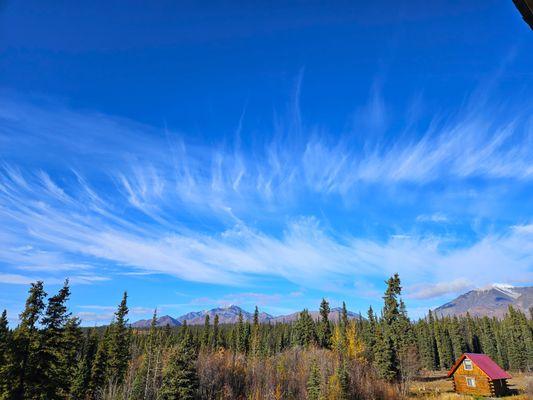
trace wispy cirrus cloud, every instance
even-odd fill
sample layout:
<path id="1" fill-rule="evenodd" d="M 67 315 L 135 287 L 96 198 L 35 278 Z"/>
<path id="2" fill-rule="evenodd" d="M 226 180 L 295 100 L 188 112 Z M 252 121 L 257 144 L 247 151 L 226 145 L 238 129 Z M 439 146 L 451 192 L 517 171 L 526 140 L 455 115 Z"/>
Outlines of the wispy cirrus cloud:
<path id="1" fill-rule="evenodd" d="M 445 182 L 468 187 L 468 181 L 495 182 L 510 181 L 529 188 L 533 176 L 531 119 L 520 113 L 498 116 L 473 110 L 444 119 L 433 119 L 423 130 L 409 133 L 393 142 L 362 143 L 348 134 L 334 140 L 325 132 L 304 126 L 299 115 L 286 124 L 275 125 L 273 134 L 250 149 L 237 144 L 204 146 L 188 143 L 181 135 L 98 113 L 78 112 L 55 106 L 12 102 L 4 99 L 0 101 L 0 156 L 5 160 L 0 172 L 0 221 L 5 228 L 1 234 L 0 260 L 5 266 L 5 282 L 28 282 L 37 271 L 53 280 L 70 273 L 80 283 L 112 278 L 115 273 L 167 274 L 187 281 L 243 286 L 270 275 L 307 287 L 331 290 L 351 290 L 356 277 L 363 282 L 399 271 L 412 287 L 411 296 L 421 299 L 452 292 L 459 286 L 441 284 L 449 278 L 456 282 L 531 281 L 533 243 L 527 223 L 495 232 L 486 231 L 461 244 L 446 236 L 400 228 L 382 236 L 335 228 L 321 206 L 339 198 L 348 203 L 373 202 L 382 195 L 394 204 L 394 191 L 403 188 L 419 192 Z M 445 222 L 445 212 L 419 215 L 418 221 Z M 265 212 L 275 217 L 277 226 L 268 228 L 256 222 Z M 303 140 L 293 141 L 286 132 L 299 132 Z M 430 285 L 428 290 L 411 285 L 423 281 Z M 46 146 L 50 153 L 35 155 Z"/>
<path id="2" fill-rule="evenodd" d="M 64 283 L 64 280 L 51 276 L 43 275 L 38 276 L 34 275 L 13 274 L 9 274 L 0 273 L 0 283 L 9 284 L 24 285 L 28 285 L 37 281 L 45 281 L 50 284 L 60 284 Z M 109 277 L 101 276 L 89 275 L 85 275 L 72 275 L 69 279 L 70 284 L 90 284 L 95 282 L 99 282 L 109 280 Z"/>
<path id="3" fill-rule="evenodd" d="M 526 112 L 502 113 L 473 109 L 445 119 L 436 117 L 424 129 L 406 133 L 393 142 L 363 143 L 346 134 L 335 140 L 327 139 L 328 135 L 310 127 L 303 141 L 288 140 L 288 132 L 306 130 L 297 117 L 298 129 L 291 124 L 274 127 L 274 133 L 252 150 L 239 148 L 238 144 L 207 147 L 185 143 L 178 134 L 159 132 L 153 128 L 130 121 L 97 114 L 75 112 L 61 108 L 40 108 L 30 104 L 2 100 L 0 136 L 7 145 L 2 153 L 5 157 L 17 147 L 19 156 L 25 157 L 20 145 L 26 145 L 28 153 L 53 140 L 52 145 L 67 156 L 64 161 L 83 169 L 90 162 L 93 175 L 100 173 L 111 174 L 131 206 L 148 209 L 166 199 L 178 198 L 188 203 L 218 204 L 242 199 L 271 202 L 310 192 L 353 196 L 361 185 L 414 183 L 427 184 L 440 180 L 489 179 L 513 179 L 530 181 L 533 177 L 532 155 L 529 149 L 533 143 L 530 119 Z M 43 186 L 59 200 L 68 201 L 68 196 L 42 170 L 39 174 Z"/>
<path id="4" fill-rule="evenodd" d="M 407 280 L 437 281 L 444 278 L 469 279 L 478 281 L 483 271 L 489 280 L 530 279 L 533 253 L 531 233 L 527 226 L 518 226 L 498 235 L 488 235 L 466 247 L 450 246 L 445 238 L 407 235 L 393 235 L 384 240 L 358 237 L 350 234 L 339 234 L 325 229 L 316 218 L 298 218 L 289 223 L 280 236 L 259 231 L 241 223 L 216 233 L 201 233 L 177 227 L 171 231 L 159 224 L 130 228 L 134 223 L 126 218 L 107 219 L 100 213 L 94 212 L 90 205 L 80 202 L 74 209 L 52 205 L 59 199 L 49 193 L 50 202 L 43 204 L 46 199 L 41 193 L 39 201 L 13 202 L 0 209 L 2 219 L 28 232 L 21 237 L 12 232 L 10 239 L 13 243 L 22 240 L 34 247 L 49 248 L 65 257 L 87 258 L 84 266 L 96 262 L 110 262 L 121 267 L 144 272 L 169 274 L 189 281 L 241 285 L 263 276 L 277 276 L 299 284 L 320 288 L 322 282 L 339 280 L 345 282 L 354 276 L 369 278 L 400 271 Z M 2 251 L 3 260 L 12 262 L 29 250 L 20 246 Z M 49 264 L 49 270 L 56 270 L 55 264 Z"/>
<path id="5" fill-rule="evenodd" d="M 463 278 L 459 278 L 452 281 L 446 282 L 440 282 L 431 284 L 421 285 L 416 285 L 411 288 L 409 297 L 416 299 L 430 299 L 438 297 L 452 293 L 459 293 L 471 288 L 475 287 L 472 281 Z"/>
<path id="6" fill-rule="evenodd" d="M 203 297 L 192 299 L 191 304 L 201 305 L 206 304 L 210 305 L 215 304 L 219 306 L 239 305 L 244 306 L 263 306 L 267 305 L 271 306 L 278 303 L 288 296 L 277 293 L 269 294 L 271 293 L 243 292 L 241 293 L 228 294 L 218 298 Z"/>
<path id="7" fill-rule="evenodd" d="M 82 310 L 75 313 L 76 316 L 81 319 L 83 325 L 86 326 L 93 324 L 98 325 L 104 323 L 110 323 L 115 316 L 116 306 L 87 305 L 80 305 L 75 308 Z M 140 316 L 152 313 L 154 310 L 144 307 L 130 307 L 128 314 L 130 317 L 137 318 Z"/>

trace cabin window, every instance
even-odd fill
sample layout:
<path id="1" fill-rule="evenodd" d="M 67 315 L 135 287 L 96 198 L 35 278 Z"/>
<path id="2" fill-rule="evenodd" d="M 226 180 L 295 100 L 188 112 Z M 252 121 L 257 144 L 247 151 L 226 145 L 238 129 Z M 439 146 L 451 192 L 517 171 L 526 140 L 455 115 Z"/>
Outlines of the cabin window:
<path id="1" fill-rule="evenodd" d="M 467 386 L 470 387 L 476 387 L 475 379 L 470 377 L 467 377 L 466 380 Z"/>
<path id="2" fill-rule="evenodd" d="M 473 368 L 472 361 L 468 359 L 465 359 L 464 362 L 464 369 L 467 370 L 472 370 Z"/>

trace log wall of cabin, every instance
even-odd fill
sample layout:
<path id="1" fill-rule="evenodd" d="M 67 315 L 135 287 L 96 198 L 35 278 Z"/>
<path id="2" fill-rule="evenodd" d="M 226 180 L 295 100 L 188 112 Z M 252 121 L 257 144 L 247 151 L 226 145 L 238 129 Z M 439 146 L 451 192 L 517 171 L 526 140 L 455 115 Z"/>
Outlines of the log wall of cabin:
<path id="1" fill-rule="evenodd" d="M 472 362 L 473 370 L 464 370 L 464 361 L 456 370 L 453 376 L 454 388 L 456 392 L 461 393 L 479 395 L 495 395 L 492 383 L 485 373 Z M 476 386 L 474 388 L 467 385 L 466 377 L 474 378 Z"/>

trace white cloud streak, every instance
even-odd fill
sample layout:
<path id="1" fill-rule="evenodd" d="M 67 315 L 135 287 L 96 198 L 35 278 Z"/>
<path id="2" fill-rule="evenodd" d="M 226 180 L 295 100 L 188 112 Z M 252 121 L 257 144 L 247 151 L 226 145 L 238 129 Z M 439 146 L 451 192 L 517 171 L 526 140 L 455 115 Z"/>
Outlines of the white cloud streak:
<path id="1" fill-rule="evenodd" d="M 89 311 L 79 311 L 74 314 L 81 319 L 83 326 L 87 326 L 92 324 L 97 325 L 104 323 L 110 323 L 115 316 L 116 306 L 85 305 L 76 307 L 80 309 L 87 310 Z M 154 310 L 144 307 L 129 307 L 129 317 L 137 317 L 153 313 Z"/>
<path id="2" fill-rule="evenodd" d="M 352 196 L 361 185 L 426 184 L 442 180 L 487 179 L 513 179 L 530 181 L 533 177 L 532 145 L 533 131 L 530 117 L 516 113 L 508 119 L 476 110 L 444 120 L 435 119 L 423 132 L 409 132 L 393 143 L 381 142 L 374 145 L 354 142 L 348 135 L 333 143 L 311 129 L 308 138 L 302 142 L 288 140 L 290 132 L 304 130 L 303 126 L 294 127 L 294 120 L 286 132 L 281 126 L 270 141 L 252 151 L 241 149 L 237 142 L 233 147 L 201 147 L 188 145 L 171 133 L 163 135 L 152 128 L 129 121 L 96 114 L 78 113 L 63 109 L 44 109 L 29 105 L 5 101 L 0 102 L 3 112 L 0 116 L 0 135 L 12 146 L 6 146 L 4 155 L 23 145 L 33 148 L 43 144 L 53 132 L 55 148 L 76 160 L 64 160 L 78 164 L 91 163 L 91 167 L 97 170 L 108 168 L 111 159 L 115 163 L 109 168 L 131 205 L 145 211 L 165 199 L 176 198 L 188 203 L 217 204 L 247 200 L 279 202 L 306 192 Z M 60 201 L 68 201 L 69 197 L 45 172 L 40 172 L 43 186 Z M 15 169 L 11 169 L 12 180 L 22 179 Z M 96 150 L 88 155 L 86 148 Z M 111 153 L 121 148 L 119 155 Z M 94 149 L 94 142 L 99 142 L 98 148 Z"/>
<path id="3" fill-rule="evenodd" d="M 417 216 L 416 221 L 421 222 L 445 223 L 449 222 L 449 219 L 445 214 L 441 213 L 433 213 L 435 214 L 427 215 L 421 215 Z"/>
<path id="4" fill-rule="evenodd" d="M 55 249 L 50 254 L 62 252 L 62 257 L 82 257 L 102 263 L 107 262 L 137 271 L 166 274 L 191 281 L 240 285 L 260 276 L 277 276 L 302 285 L 323 288 L 322 282 L 338 280 L 346 281 L 352 277 L 377 277 L 399 271 L 407 281 L 437 281 L 452 279 L 464 279 L 482 283 L 530 279 L 533 262 L 533 236 L 529 226 L 516 226 L 502 234 L 486 236 L 468 247 L 450 247 L 446 240 L 435 237 L 423 237 L 407 235 L 395 235 L 383 241 L 359 238 L 349 235 L 336 235 L 325 230 L 315 218 L 302 218 L 291 221 L 280 237 L 254 230 L 241 223 L 215 234 L 192 232 L 185 229 L 163 230 L 159 227 L 139 227 L 134 231 L 129 229 L 130 221 L 104 220 L 97 214 L 85 214 L 91 206 L 79 204 L 72 209 L 42 204 L 45 199 L 41 197 L 41 202 L 25 201 L 10 202 L 0 209 L 1 219 L 28 231 L 24 238 L 26 244 Z M 29 248 L 20 244 L 0 252 L 3 261 L 13 263 L 18 260 L 24 260 Z M 100 279 L 76 275 L 80 282 Z M 9 239 L 15 243 L 19 239 L 15 234 Z M 49 194 L 51 204 L 56 200 L 54 194 Z M 49 270 L 56 270 L 56 264 L 49 264 Z M 91 265 L 89 260 L 81 265 Z"/>
<path id="5" fill-rule="evenodd" d="M 3 165 L 0 175 L 0 221 L 4 227 L 0 260 L 11 270 L 4 274 L 4 282 L 19 283 L 27 281 L 26 276 L 10 273 L 16 270 L 56 272 L 83 269 L 85 274 L 74 274 L 78 282 L 94 282 L 111 276 L 114 270 L 167 274 L 189 281 L 241 285 L 263 276 L 281 277 L 307 287 L 323 287 L 323 281 L 348 282 L 356 277 L 373 278 L 399 271 L 408 282 L 426 281 L 433 285 L 431 290 L 413 292 L 412 297 L 425 298 L 454 289 L 441 283 L 445 281 L 487 283 L 495 281 L 530 280 L 533 254 L 531 229 L 524 225 L 495 234 L 488 233 L 464 247 L 451 247 L 446 238 L 422 234 L 390 235 L 384 238 L 364 238 L 327 229 L 315 217 L 305 218 L 290 214 L 282 233 L 266 232 L 253 227 L 242 217 L 269 212 L 280 215 L 292 203 L 304 203 L 312 196 L 335 196 L 354 201 L 362 188 L 377 186 L 388 188 L 406 185 L 424 186 L 439 182 L 463 182 L 470 179 L 489 181 L 509 180 L 529 185 L 533 176 L 531 119 L 519 114 L 504 120 L 474 112 L 443 121 L 434 120 L 426 130 L 392 143 L 357 146 L 348 136 L 334 143 L 316 132 L 302 142 L 293 142 L 282 131 L 264 144 L 252 149 L 192 146 L 170 132 L 163 138 L 155 129 L 130 121 L 97 114 L 75 112 L 61 108 L 40 107 L 1 100 L 0 139 L 7 144 L 0 156 L 12 161 Z M 47 144 L 54 159 L 39 160 L 63 171 L 59 174 L 20 167 L 27 152 L 38 152 Z M 291 127 L 290 132 L 305 130 L 299 117 Z M 95 271 L 90 265 L 110 265 L 109 271 Z M 383 109 L 377 96 L 373 104 L 377 116 Z M 185 221 L 193 219 L 194 231 Z M 441 219 L 436 213 L 427 220 Z"/>
<path id="6" fill-rule="evenodd" d="M 438 297 L 452 293 L 458 293 L 463 292 L 468 289 L 472 289 L 474 286 L 472 282 L 464 278 L 460 278 L 455 280 L 447 282 L 441 282 L 433 284 L 421 285 L 413 287 L 409 296 L 410 298 L 417 299 L 429 299 Z"/>

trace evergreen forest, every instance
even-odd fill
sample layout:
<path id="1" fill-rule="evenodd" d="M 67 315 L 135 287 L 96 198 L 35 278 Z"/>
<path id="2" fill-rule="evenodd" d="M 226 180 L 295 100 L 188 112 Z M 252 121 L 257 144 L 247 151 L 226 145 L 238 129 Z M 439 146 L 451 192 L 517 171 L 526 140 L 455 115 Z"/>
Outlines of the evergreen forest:
<path id="1" fill-rule="evenodd" d="M 425 318 L 414 321 L 409 318 L 402 298 L 400 277 L 396 274 L 388 280 L 381 311 L 369 308 L 366 318 L 349 319 L 345 303 L 339 321 L 329 319 L 330 307 L 325 298 L 320 305 L 320 318 L 315 321 L 307 310 L 302 310 L 294 323 L 259 323 L 259 311 L 256 306 L 253 321 L 244 321 L 242 315 L 236 324 L 219 324 L 218 315 L 211 321 L 207 315 L 204 326 L 156 327 L 156 311 L 150 329 L 135 329 L 129 326 L 127 296 L 125 292 L 110 324 L 103 327 L 81 328 L 79 319 L 68 311 L 70 288 L 67 280 L 57 294 L 48 296 L 42 281 L 31 285 L 24 309 L 18 317 L 18 325 L 10 328 L 6 311 L 0 317 L 0 400 L 53 400 L 66 399 L 89 400 L 131 399 L 135 400 L 250 399 L 307 399 L 311 400 L 392 399 L 404 398 L 409 384 L 421 371 L 447 370 L 463 352 L 486 353 L 506 370 L 530 372 L 533 367 L 533 321 L 531 316 L 511 307 L 503 319 L 483 317 L 440 317 L 429 312 Z"/>

